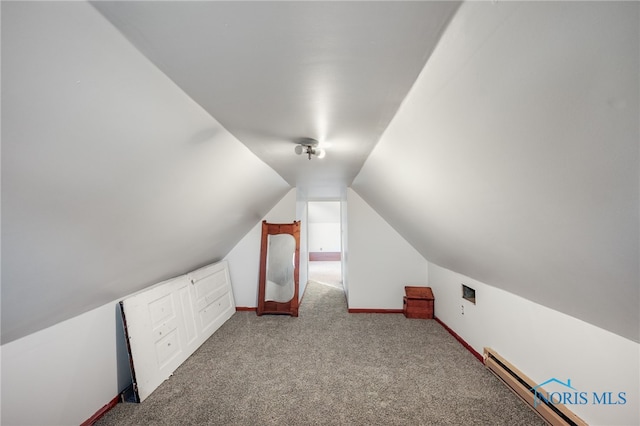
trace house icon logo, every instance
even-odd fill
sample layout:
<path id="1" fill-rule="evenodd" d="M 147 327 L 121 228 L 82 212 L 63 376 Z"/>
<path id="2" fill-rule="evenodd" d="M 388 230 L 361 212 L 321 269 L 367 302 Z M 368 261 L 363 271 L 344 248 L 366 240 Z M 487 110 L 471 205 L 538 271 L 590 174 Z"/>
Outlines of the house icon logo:
<path id="1" fill-rule="evenodd" d="M 541 387 L 551 383 L 556 383 L 564 387 L 572 390 L 578 392 L 571 384 L 571 379 L 567 379 L 566 383 L 556 378 L 550 378 L 544 382 L 530 389 L 534 396 L 534 407 L 537 407 L 540 403 L 544 402 L 548 402 L 553 403 L 553 398 L 550 398 L 548 393 L 546 393 L 540 389 Z"/>

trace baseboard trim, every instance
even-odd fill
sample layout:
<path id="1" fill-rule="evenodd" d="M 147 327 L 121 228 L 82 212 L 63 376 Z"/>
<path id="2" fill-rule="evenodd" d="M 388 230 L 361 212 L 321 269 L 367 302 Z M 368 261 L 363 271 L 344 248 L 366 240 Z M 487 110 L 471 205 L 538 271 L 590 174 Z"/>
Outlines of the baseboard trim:
<path id="1" fill-rule="evenodd" d="M 341 259 L 341 252 L 309 252 L 309 261 L 340 261 Z"/>
<path id="2" fill-rule="evenodd" d="M 484 364 L 484 360 L 483 356 L 479 353 L 470 345 L 454 331 L 438 318 L 434 316 L 434 319 L 448 332 L 470 352 L 482 363 Z"/>
<path id="3" fill-rule="evenodd" d="M 94 424 L 98 420 L 102 417 L 110 410 L 117 405 L 120 399 L 120 395 L 118 395 L 101 408 L 92 416 L 87 420 L 79 426 L 90 426 Z"/>
<path id="4" fill-rule="evenodd" d="M 404 310 L 400 309 L 369 309 L 353 308 L 349 308 L 348 311 L 350 313 L 370 313 L 391 314 L 402 314 Z"/>

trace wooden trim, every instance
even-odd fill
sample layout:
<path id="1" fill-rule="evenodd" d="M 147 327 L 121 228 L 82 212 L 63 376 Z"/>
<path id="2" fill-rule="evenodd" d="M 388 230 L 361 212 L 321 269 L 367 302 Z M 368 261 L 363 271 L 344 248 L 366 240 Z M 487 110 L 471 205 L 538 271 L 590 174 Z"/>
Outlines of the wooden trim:
<path id="1" fill-rule="evenodd" d="M 349 308 L 348 311 L 350 313 L 370 313 L 391 314 L 402 314 L 404 310 L 400 309 L 369 309 L 353 308 Z"/>
<path id="2" fill-rule="evenodd" d="M 309 261 L 340 261 L 341 259 L 341 252 L 309 252 Z"/>
<path id="3" fill-rule="evenodd" d="M 459 342 L 469 351 L 482 363 L 484 363 L 484 357 L 479 353 L 470 345 L 456 333 L 449 327 L 438 318 L 434 316 L 434 319 Z"/>
<path id="4" fill-rule="evenodd" d="M 102 417 L 110 410 L 118 404 L 120 396 L 118 395 L 101 408 L 93 415 L 87 420 L 83 422 L 80 426 L 90 426 L 94 424 L 98 420 Z"/>
<path id="5" fill-rule="evenodd" d="M 236 306 L 236 310 L 237 312 L 244 311 L 255 312 L 257 311 L 257 307 L 248 307 Z M 306 294 L 306 290 L 308 286 L 308 282 L 307 284 L 301 298 L 300 303 L 301 304 L 305 294 Z"/>
<path id="6" fill-rule="evenodd" d="M 282 224 L 278 223 L 269 223 L 263 219 L 262 224 L 261 249 L 258 300 L 256 312 L 258 316 L 265 314 L 286 314 L 297 317 L 299 308 L 299 279 L 300 257 L 300 221 Z M 268 235 L 289 234 L 295 239 L 294 264 L 294 293 L 292 299 L 286 302 L 265 301 L 266 288 L 266 284 L 268 245 Z"/>
<path id="7" fill-rule="evenodd" d="M 588 425 L 582 419 L 572 412 L 564 404 L 558 404 L 548 405 L 542 402 L 538 404 L 534 404 L 534 395 L 532 390 L 537 384 L 511 364 L 490 348 L 484 347 L 484 357 L 486 367 L 528 405 L 533 410 L 547 422 L 553 426 L 564 426 L 568 425 L 583 426 Z M 545 392 L 543 388 L 538 388 L 538 391 Z"/>
<path id="8" fill-rule="evenodd" d="M 236 306 L 236 312 L 241 311 L 249 311 L 254 312 L 258 309 L 255 307 L 242 307 Z"/>

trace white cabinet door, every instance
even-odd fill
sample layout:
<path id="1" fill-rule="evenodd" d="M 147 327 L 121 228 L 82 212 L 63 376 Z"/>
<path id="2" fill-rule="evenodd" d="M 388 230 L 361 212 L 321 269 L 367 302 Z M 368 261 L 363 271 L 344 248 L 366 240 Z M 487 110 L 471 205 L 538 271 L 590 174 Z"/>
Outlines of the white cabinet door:
<path id="1" fill-rule="evenodd" d="M 235 311 L 235 306 L 233 296 L 230 285 L 230 280 L 229 273 L 226 261 L 211 265 L 188 274 L 193 285 L 194 293 L 194 298 L 195 320 L 197 329 L 203 336 L 211 333 L 221 326 Z M 220 267 L 223 262 L 225 267 Z"/>
<path id="2" fill-rule="evenodd" d="M 149 396 L 183 362 L 227 320 L 232 316 L 235 310 L 227 263 L 223 261 L 200 269 L 191 273 L 160 283 L 148 289 L 131 296 L 121 302 L 128 341 L 134 379 L 134 388 L 140 401 Z"/>

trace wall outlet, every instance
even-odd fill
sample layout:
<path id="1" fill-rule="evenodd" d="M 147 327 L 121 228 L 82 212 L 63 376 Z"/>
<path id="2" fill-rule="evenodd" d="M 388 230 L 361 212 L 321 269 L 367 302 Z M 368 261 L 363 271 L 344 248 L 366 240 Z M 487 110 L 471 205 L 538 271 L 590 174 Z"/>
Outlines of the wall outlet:
<path id="1" fill-rule="evenodd" d="M 461 314 L 464 315 L 464 305 L 461 305 Z"/>

